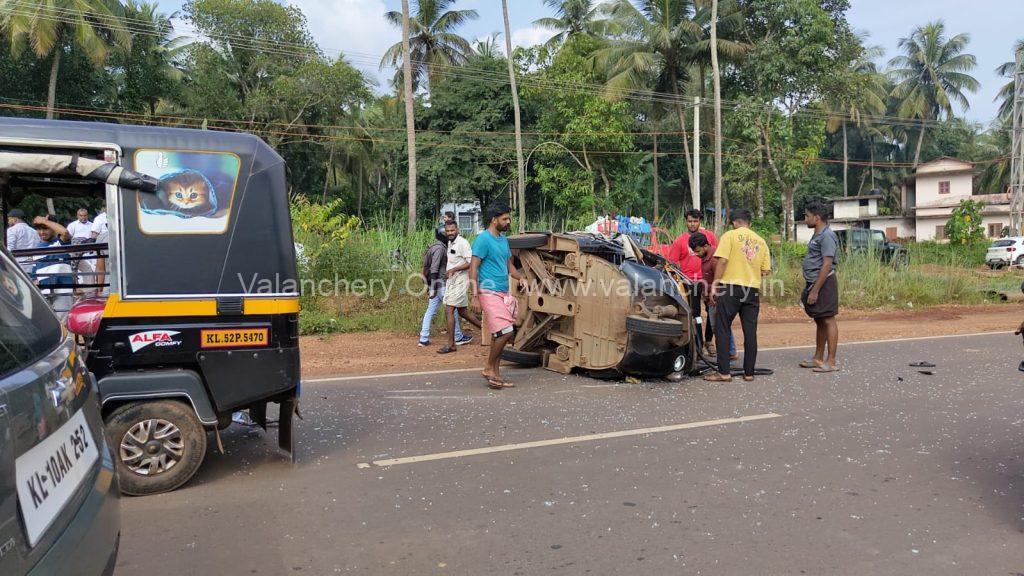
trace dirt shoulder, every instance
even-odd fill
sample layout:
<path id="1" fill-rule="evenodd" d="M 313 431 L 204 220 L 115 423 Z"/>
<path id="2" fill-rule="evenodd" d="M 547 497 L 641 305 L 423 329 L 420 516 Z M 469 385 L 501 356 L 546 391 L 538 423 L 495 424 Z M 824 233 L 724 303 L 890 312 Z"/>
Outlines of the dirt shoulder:
<path id="1" fill-rule="evenodd" d="M 433 345 L 423 348 L 417 347 L 417 336 L 392 332 L 336 334 L 326 337 L 306 336 L 301 339 L 303 376 L 308 377 L 375 374 L 397 372 L 439 370 L 481 366 L 486 352 L 476 332 L 470 332 L 476 340 L 460 348 L 456 354 L 439 355 L 435 352 L 443 343 L 438 335 L 433 335 Z M 1024 307 L 1018 304 L 968 306 L 943 306 L 915 310 L 845 311 L 840 316 L 841 341 L 847 342 L 989 332 L 1013 331 L 1024 318 Z M 799 308 L 762 307 L 759 329 L 759 344 L 763 348 L 814 344 L 813 324 Z"/>

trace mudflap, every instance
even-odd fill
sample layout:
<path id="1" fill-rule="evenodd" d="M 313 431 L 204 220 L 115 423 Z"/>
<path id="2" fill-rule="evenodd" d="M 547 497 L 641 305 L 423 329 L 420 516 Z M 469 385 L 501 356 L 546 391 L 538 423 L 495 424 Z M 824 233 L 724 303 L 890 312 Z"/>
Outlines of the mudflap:
<path id="1" fill-rule="evenodd" d="M 295 416 L 298 411 L 298 397 L 291 397 L 280 402 L 280 410 L 278 432 L 279 448 L 287 453 L 293 462 L 295 461 L 294 438 Z"/>

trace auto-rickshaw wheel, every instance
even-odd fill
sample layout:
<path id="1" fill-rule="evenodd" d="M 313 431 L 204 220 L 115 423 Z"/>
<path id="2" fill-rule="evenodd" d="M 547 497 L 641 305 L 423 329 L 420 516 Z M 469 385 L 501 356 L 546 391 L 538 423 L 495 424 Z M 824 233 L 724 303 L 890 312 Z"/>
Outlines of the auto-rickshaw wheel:
<path id="1" fill-rule="evenodd" d="M 122 493 L 134 496 L 148 495 L 174 490 L 188 481 L 199 468 L 205 456 L 207 440 L 206 432 L 192 407 L 175 400 L 159 400 L 128 403 L 115 409 L 106 419 L 106 430 L 116 465 Z"/>

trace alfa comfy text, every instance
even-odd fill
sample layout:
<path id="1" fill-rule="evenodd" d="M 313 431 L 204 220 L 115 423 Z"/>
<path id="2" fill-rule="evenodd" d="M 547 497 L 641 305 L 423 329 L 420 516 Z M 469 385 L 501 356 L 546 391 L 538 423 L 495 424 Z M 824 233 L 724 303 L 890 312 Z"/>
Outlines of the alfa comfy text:
<path id="1" fill-rule="evenodd" d="M 336 276 L 332 279 L 283 279 L 278 274 L 272 279 L 254 275 L 248 280 L 239 273 L 237 277 L 244 294 L 257 295 L 275 295 L 294 294 L 323 297 L 348 296 L 379 298 L 381 302 L 387 302 L 394 294 L 426 297 L 429 290 L 419 274 L 412 273 L 403 278 L 359 280 L 350 280 Z M 642 282 L 636 286 L 620 281 L 611 282 L 589 280 L 581 282 L 570 282 L 558 291 L 568 289 L 574 296 L 645 296 L 669 293 L 677 287 L 669 278 L 659 282 Z M 785 295 L 785 282 L 776 278 L 766 278 L 762 287 L 762 295 Z M 548 291 L 542 282 L 531 282 L 528 292 Z"/>

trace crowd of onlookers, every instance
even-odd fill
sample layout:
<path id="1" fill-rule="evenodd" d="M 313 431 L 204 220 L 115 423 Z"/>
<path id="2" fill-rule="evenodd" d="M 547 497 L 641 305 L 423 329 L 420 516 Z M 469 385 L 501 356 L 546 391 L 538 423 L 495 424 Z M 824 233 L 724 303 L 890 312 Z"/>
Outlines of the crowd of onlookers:
<path id="1" fill-rule="evenodd" d="M 49 299 L 55 310 L 64 311 L 69 308 L 71 299 L 76 290 L 81 293 L 86 288 L 94 289 L 104 282 L 106 263 L 100 251 L 69 254 L 40 254 L 28 256 L 21 255 L 16 258 L 19 265 L 35 282 Z M 64 225 L 50 215 L 38 215 L 29 220 L 24 211 L 16 208 L 9 211 L 7 217 L 6 245 L 9 251 L 29 250 L 61 246 L 106 242 L 108 234 L 107 214 L 104 206 L 92 221 L 86 208 L 77 209 L 76 219 Z"/>
<path id="2" fill-rule="evenodd" d="M 696 337 L 706 356 L 714 358 L 714 368 L 704 378 L 710 381 L 724 382 L 733 380 L 732 362 L 739 359 L 731 327 L 738 316 L 743 337 L 743 366 L 734 370 L 746 381 L 752 381 L 756 374 L 758 323 L 763 278 L 772 272 L 769 244 L 751 228 L 752 216 L 748 210 L 736 209 L 729 216 L 730 229 L 720 236 L 702 226 L 704 213 L 694 209 L 685 214 L 686 230 L 673 242 L 665 256 L 689 280 L 693 290 L 694 315 L 705 326 Z M 509 296 L 509 279 L 524 282 L 515 267 L 506 237 L 510 221 L 508 206 L 494 204 L 485 211 L 488 228 L 478 236 L 472 246 L 461 235 L 453 214 L 445 213 L 434 243 L 425 252 L 422 274 L 429 290 L 429 302 L 424 317 L 418 345 L 428 347 L 432 320 L 443 305 L 450 330 L 447 344 L 437 351 L 443 355 L 456 351 L 456 347 L 473 339 L 462 332 L 461 319 L 481 328 L 477 313 L 483 313 L 493 343 L 483 375 L 493 389 L 511 386 L 500 375 L 500 352 L 514 332 L 515 300 Z M 799 365 L 818 373 L 837 372 L 836 355 L 838 332 L 839 291 L 836 270 L 839 258 L 838 239 L 828 226 L 830 207 L 814 202 L 805 208 L 805 225 L 814 230 L 802 268 L 805 285 L 801 297 L 802 308 L 816 324 L 816 350 L 814 356 Z"/>

